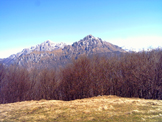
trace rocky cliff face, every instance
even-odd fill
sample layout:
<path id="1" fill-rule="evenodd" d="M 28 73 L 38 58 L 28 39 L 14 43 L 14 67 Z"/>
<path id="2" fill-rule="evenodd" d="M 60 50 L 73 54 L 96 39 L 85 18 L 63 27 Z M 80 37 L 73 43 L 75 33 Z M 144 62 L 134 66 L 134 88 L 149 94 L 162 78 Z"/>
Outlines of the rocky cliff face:
<path id="1" fill-rule="evenodd" d="M 76 59 L 81 55 L 85 54 L 86 55 L 100 54 L 115 53 L 121 53 L 126 51 L 117 46 L 102 40 L 101 38 L 97 38 L 91 35 L 89 35 L 85 37 L 77 42 L 75 42 L 71 45 L 67 45 L 64 43 L 60 43 L 56 44 L 49 40 L 46 41 L 38 45 L 34 46 L 30 48 L 24 49 L 20 53 L 14 54 L 7 58 L 2 60 L 3 63 L 7 65 L 14 64 L 15 64 L 29 68 L 36 67 L 44 66 L 51 67 L 56 67 L 64 65 L 69 61 L 70 61 L 72 57 Z"/>

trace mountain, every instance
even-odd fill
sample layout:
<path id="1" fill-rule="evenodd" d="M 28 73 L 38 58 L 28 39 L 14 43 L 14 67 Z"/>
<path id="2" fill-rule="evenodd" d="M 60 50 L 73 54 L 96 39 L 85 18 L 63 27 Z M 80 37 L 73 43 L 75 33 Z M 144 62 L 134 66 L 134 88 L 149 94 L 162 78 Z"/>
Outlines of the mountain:
<path id="1" fill-rule="evenodd" d="M 126 51 L 121 48 L 117 46 L 102 40 L 101 38 L 97 38 L 91 35 L 89 35 L 85 37 L 77 42 L 75 42 L 71 45 L 64 47 L 63 52 L 64 50 L 64 53 L 68 52 L 68 54 L 72 54 L 74 57 L 74 55 L 77 56 L 81 54 L 92 55 L 92 54 L 101 53 L 116 52 L 124 52 Z"/>
<path id="2" fill-rule="evenodd" d="M 84 55 L 90 56 L 95 54 L 104 55 L 113 54 L 117 54 L 125 52 L 122 48 L 105 41 L 104 42 L 101 38 L 97 38 L 91 35 L 87 35 L 87 36 L 80 40 L 76 42 L 75 42 L 71 45 L 67 45 L 64 43 L 53 43 L 52 41 L 48 40 L 42 43 L 32 47 L 24 49 L 20 52 L 16 54 L 14 54 L 9 57 L 2 60 L 2 62 L 6 65 L 16 64 L 22 66 L 29 68 L 34 67 L 38 67 L 42 66 L 53 67 L 63 66 L 64 65 L 71 60 L 72 57 L 76 59 L 81 55 L 86 54 Z"/>
<path id="3" fill-rule="evenodd" d="M 9 65 L 15 63 L 19 63 L 18 60 L 19 59 L 22 57 L 24 57 L 24 56 L 29 54 L 35 51 L 40 52 L 44 53 L 43 52 L 56 50 L 61 48 L 65 48 L 64 47 L 66 44 L 62 42 L 60 43 L 55 43 L 49 40 L 48 40 L 44 42 L 35 46 L 31 46 L 33 47 L 23 49 L 22 51 L 16 54 L 14 54 L 10 56 L 9 57 L 2 60 L 2 61 L 4 64 Z"/>

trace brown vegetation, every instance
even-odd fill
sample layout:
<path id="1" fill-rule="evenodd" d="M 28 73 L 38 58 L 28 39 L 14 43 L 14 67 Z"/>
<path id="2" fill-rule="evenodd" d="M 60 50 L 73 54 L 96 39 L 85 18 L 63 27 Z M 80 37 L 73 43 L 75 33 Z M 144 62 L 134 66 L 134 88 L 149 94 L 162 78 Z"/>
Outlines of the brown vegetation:
<path id="1" fill-rule="evenodd" d="M 125 97 L 134 97 L 150 99 L 162 99 L 162 51 L 158 49 L 149 52 L 145 52 L 145 51 L 137 53 L 127 53 L 120 56 L 112 56 L 110 59 L 105 56 L 94 56 L 90 58 L 86 56 L 81 56 L 76 60 L 73 59 L 72 63 L 63 68 L 57 69 L 33 69 L 27 70 L 23 68 L 14 66 L 6 67 L 0 64 L 0 103 L 7 103 L 19 101 L 29 100 L 52 99 L 67 100 L 71 100 L 91 97 L 99 95 L 115 95 Z"/>
<path id="2" fill-rule="evenodd" d="M 162 120 L 162 101 L 160 100 L 156 100 L 133 98 L 126 98 L 110 95 L 108 96 L 101 96 L 89 98 L 73 100 L 73 101 L 50 100 L 31 101 L 27 101 L 11 103 L 7 104 L 0 104 L 0 121 L 3 122 L 27 122 L 25 121 L 36 122 L 38 121 L 41 122 L 91 122 L 89 121 L 98 122 L 152 122 L 161 122 Z"/>

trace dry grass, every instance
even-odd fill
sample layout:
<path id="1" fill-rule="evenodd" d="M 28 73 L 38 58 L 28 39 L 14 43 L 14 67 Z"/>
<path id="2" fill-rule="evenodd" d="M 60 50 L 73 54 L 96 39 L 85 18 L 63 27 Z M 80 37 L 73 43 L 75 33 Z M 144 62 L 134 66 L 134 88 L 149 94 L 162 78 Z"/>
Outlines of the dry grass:
<path id="1" fill-rule="evenodd" d="M 14 122 L 40 121 L 44 122 L 44 121 L 48 122 L 52 121 L 53 122 L 60 122 L 64 121 L 68 122 L 77 121 L 103 121 L 107 122 L 111 121 L 116 122 L 114 121 L 127 122 L 139 122 L 143 121 L 152 122 L 161 122 L 162 120 L 162 101 L 160 100 L 149 100 L 133 98 L 126 98 L 118 97 L 110 95 L 111 96 L 102 96 L 90 98 L 81 99 L 70 101 L 51 100 L 29 101 L 19 102 L 7 104 L 0 104 L 0 121 L 5 122 L 11 121 Z"/>

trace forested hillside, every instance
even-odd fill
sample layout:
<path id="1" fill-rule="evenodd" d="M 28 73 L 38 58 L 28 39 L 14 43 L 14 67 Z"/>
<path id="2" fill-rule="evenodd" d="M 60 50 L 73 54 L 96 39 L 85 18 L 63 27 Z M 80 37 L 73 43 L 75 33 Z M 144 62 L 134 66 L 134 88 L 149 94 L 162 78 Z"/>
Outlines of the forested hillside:
<path id="1" fill-rule="evenodd" d="M 47 99 L 48 100 L 52 99 L 59 100 L 71 100 L 91 97 L 101 95 L 115 95 L 125 97 L 134 97 L 150 99 L 162 99 L 162 51 L 159 49 L 155 49 L 157 50 L 138 52 L 126 53 L 120 56 L 113 56 L 108 58 L 105 56 L 98 56 L 88 57 L 84 55 L 80 56 L 77 60 L 72 58 L 72 63 L 68 64 L 64 67 L 57 68 L 48 70 L 47 68 L 41 69 L 32 69 L 28 70 L 24 68 L 20 67 L 13 66 L 7 67 L 1 64 L 0 67 L 0 103 L 9 103 L 18 101 Z"/>

